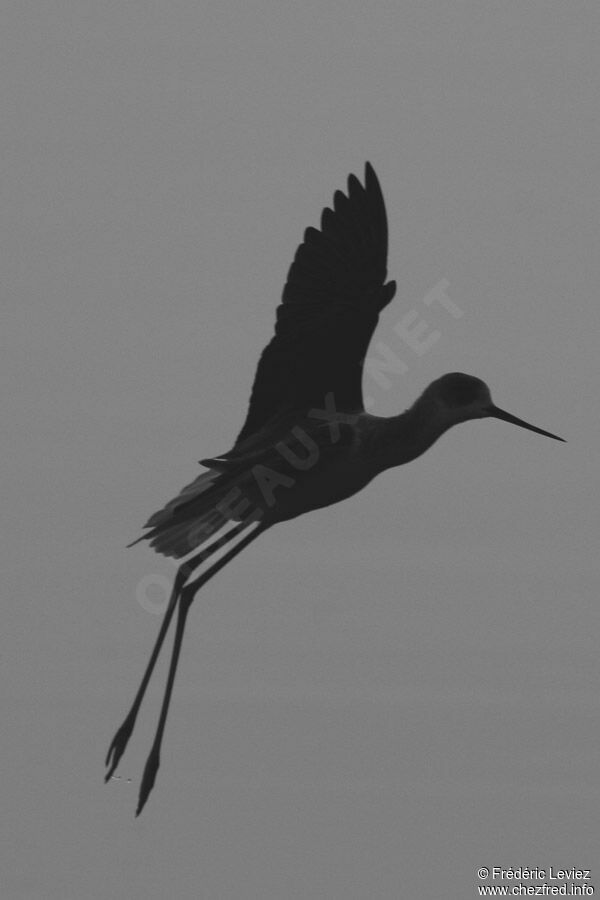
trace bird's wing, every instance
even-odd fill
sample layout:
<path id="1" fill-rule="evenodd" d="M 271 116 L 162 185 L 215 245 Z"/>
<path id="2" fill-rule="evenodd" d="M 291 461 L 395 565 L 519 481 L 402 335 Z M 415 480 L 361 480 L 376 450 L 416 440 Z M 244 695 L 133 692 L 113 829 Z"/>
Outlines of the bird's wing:
<path id="1" fill-rule="evenodd" d="M 395 294 L 395 281 L 385 283 L 388 245 L 386 212 L 380 185 L 372 166 L 366 162 L 364 187 L 354 175 L 349 175 L 347 196 L 338 190 L 334 196 L 333 209 L 324 208 L 320 230 L 311 227 L 307 229 L 290 268 L 276 318 L 275 335 L 263 351 L 257 367 L 246 420 L 237 440 L 239 444 L 283 411 L 322 407 L 328 394 L 337 410 L 359 410 L 363 409 L 361 385 L 363 361 L 381 311 Z"/>
<path id="2" fill-rule="evenodd" d="M 233 473 L 257 464 L 272 465 L 276 469 L 286 457 L 286 448 L 300 456 L 315 452 L 320 460 L 330 452 L 330 446 L 335 448 L 332 452 L 339 454 L 340 450 L 351 445 L 355 438 L 355 427 L 360 418 L 358 414 L 343 414 L 338 417 L 334 416 L 330 419 L 325 415 L 319 415 L 320 410 L 315 410 L 315 415 L 292 412 L 273 421 L 244 441 L 239 441 L 231 450 L 216 457 L 201 459 L 200 463 L 213 471 Z"/>
<path id="3" fill-rule="evenodd" d="M 290 474 L 297 478 L 306 469 L 312 469 L 313 465 L 326 466 L 329 460 L 338 461 L 343 452 L 351 448 L 357 438 L 356 424 L 361 416 L 347 414 L 336 423 L 293 414 L 256 433 L 260 440 L 242 442 L 228 452 L 210 459 L 200 459 L 201 464 L 210 469 L 213 477 L 224 472 L 231 477 L 258 467 L 267 467 L 275 472 Z M 294 465 L 293 457 L 299 461 Z"/>

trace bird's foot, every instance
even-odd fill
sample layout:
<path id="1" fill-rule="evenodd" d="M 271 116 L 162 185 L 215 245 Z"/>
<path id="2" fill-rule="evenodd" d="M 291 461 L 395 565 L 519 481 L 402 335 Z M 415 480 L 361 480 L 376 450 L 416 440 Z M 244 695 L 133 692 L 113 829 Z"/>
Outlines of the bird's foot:
<path id="1" fill-rule="evenodd" d="M 130 737 L 132 733 L 135 722 L 135 715 L 129 714 L 124 721 L 116 733 L 111 743 L 106 757 L 105 764 L 108 768 L 105 778 L 105 782 L 109 781 L 117 767 L 120 760 L 125 750 Z"/>
<path id="2" fill-rule="evenodd" d="M 158 749 L 152 748 L 146 763 L 140 788 L 136 817 L 140 815 L 149 796 L 153 788 L 160 762 Z"/>

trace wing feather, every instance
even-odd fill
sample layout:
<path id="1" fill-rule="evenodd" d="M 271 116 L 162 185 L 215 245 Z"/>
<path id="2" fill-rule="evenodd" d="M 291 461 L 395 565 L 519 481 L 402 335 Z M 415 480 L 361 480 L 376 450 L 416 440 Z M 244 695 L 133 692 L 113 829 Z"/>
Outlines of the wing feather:
<path id="1" fill-rule="evenodd" d="M 366 162 L 364 187 L 353 173 L 348 178 L 347 194 L 335 191 L 332 208 L 324 208 L 319 228 L 307 227 L 290 269 L 276 316 L 275 335 L 263 351 L 256 372 L 246 420 L 237 440 L 242 442 L 276 416 L 288 410 L 302 411 L 322 404 L 327 394 L 332 394 L 337 410 L 359 410 L 363 408 L 361 386 L 363 361 L 381 311 L 395 294 L 395 281 L 386 283 L 388 238 L 386 210 L 380 185 L 372 166 Z"/>

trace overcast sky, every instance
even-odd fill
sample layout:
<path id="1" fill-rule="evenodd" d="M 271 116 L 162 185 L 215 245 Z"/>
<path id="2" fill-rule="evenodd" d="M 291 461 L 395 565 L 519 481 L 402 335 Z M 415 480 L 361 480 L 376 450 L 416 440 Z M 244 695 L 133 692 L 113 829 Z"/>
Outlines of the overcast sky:
<path id="1" fill-rule="evenodd" d="M 0 31 L 2 291 L 1 372 L 2 559 L 0 861 L 5 894 L 13 900 L 161 900 L 166 897 L 237 900 L 477 897 L 477 875 L 479 866 L 595 867 L 599 835 L 598 504 L 599 425 L 599 9 L 592 2 L 266 2 L 103 2 L 47 0 L 6 5 Z M 117 779 L 103 785 L 103 756 L 134 695 L 153 642 L 174 565 L 141 546 L 125 550 L 146 518 L 199 472 L 197 460 L 227 451 L 243 421 L 256 360 L 272 331 L 275 307 L 297 244 L 352 171 L 362 178 L 366 158 L 375 166 L 385 194 L 390 229 L 389 276 L 398 280 L 398 295 L 382 316 L 370 354 L 395 360 L 387 379 L 364 377 L 373 413 L 394 415 L 445 371 L 464 371 L 485 379 L 498 406 L 568 439 L 564 445 L 492 420 L 460 425 L 411 466 L 386 473 L 355 498 L 268 532 L 210 584 L 192 609 L 156 789 L 140 819 L 133 818 L 141 772 L 158 715 L 165 668 L 157 672 Z M 401 334 L 405 322 L 417 323 L 428 346 L 418 353 Z"/>

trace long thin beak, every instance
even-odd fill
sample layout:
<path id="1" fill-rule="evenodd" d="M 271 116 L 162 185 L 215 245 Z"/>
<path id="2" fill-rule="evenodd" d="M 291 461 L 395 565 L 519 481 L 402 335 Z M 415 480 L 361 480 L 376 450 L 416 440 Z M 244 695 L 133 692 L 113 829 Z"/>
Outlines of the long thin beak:
<path id="1" fill-rule="evenodd" d="M 490 416 L 513 424 L 536 433 L 561 441 L 566 442 L 565 439 L 534 426 L 491 404 L 487 409 L 487 414 Z"/>

